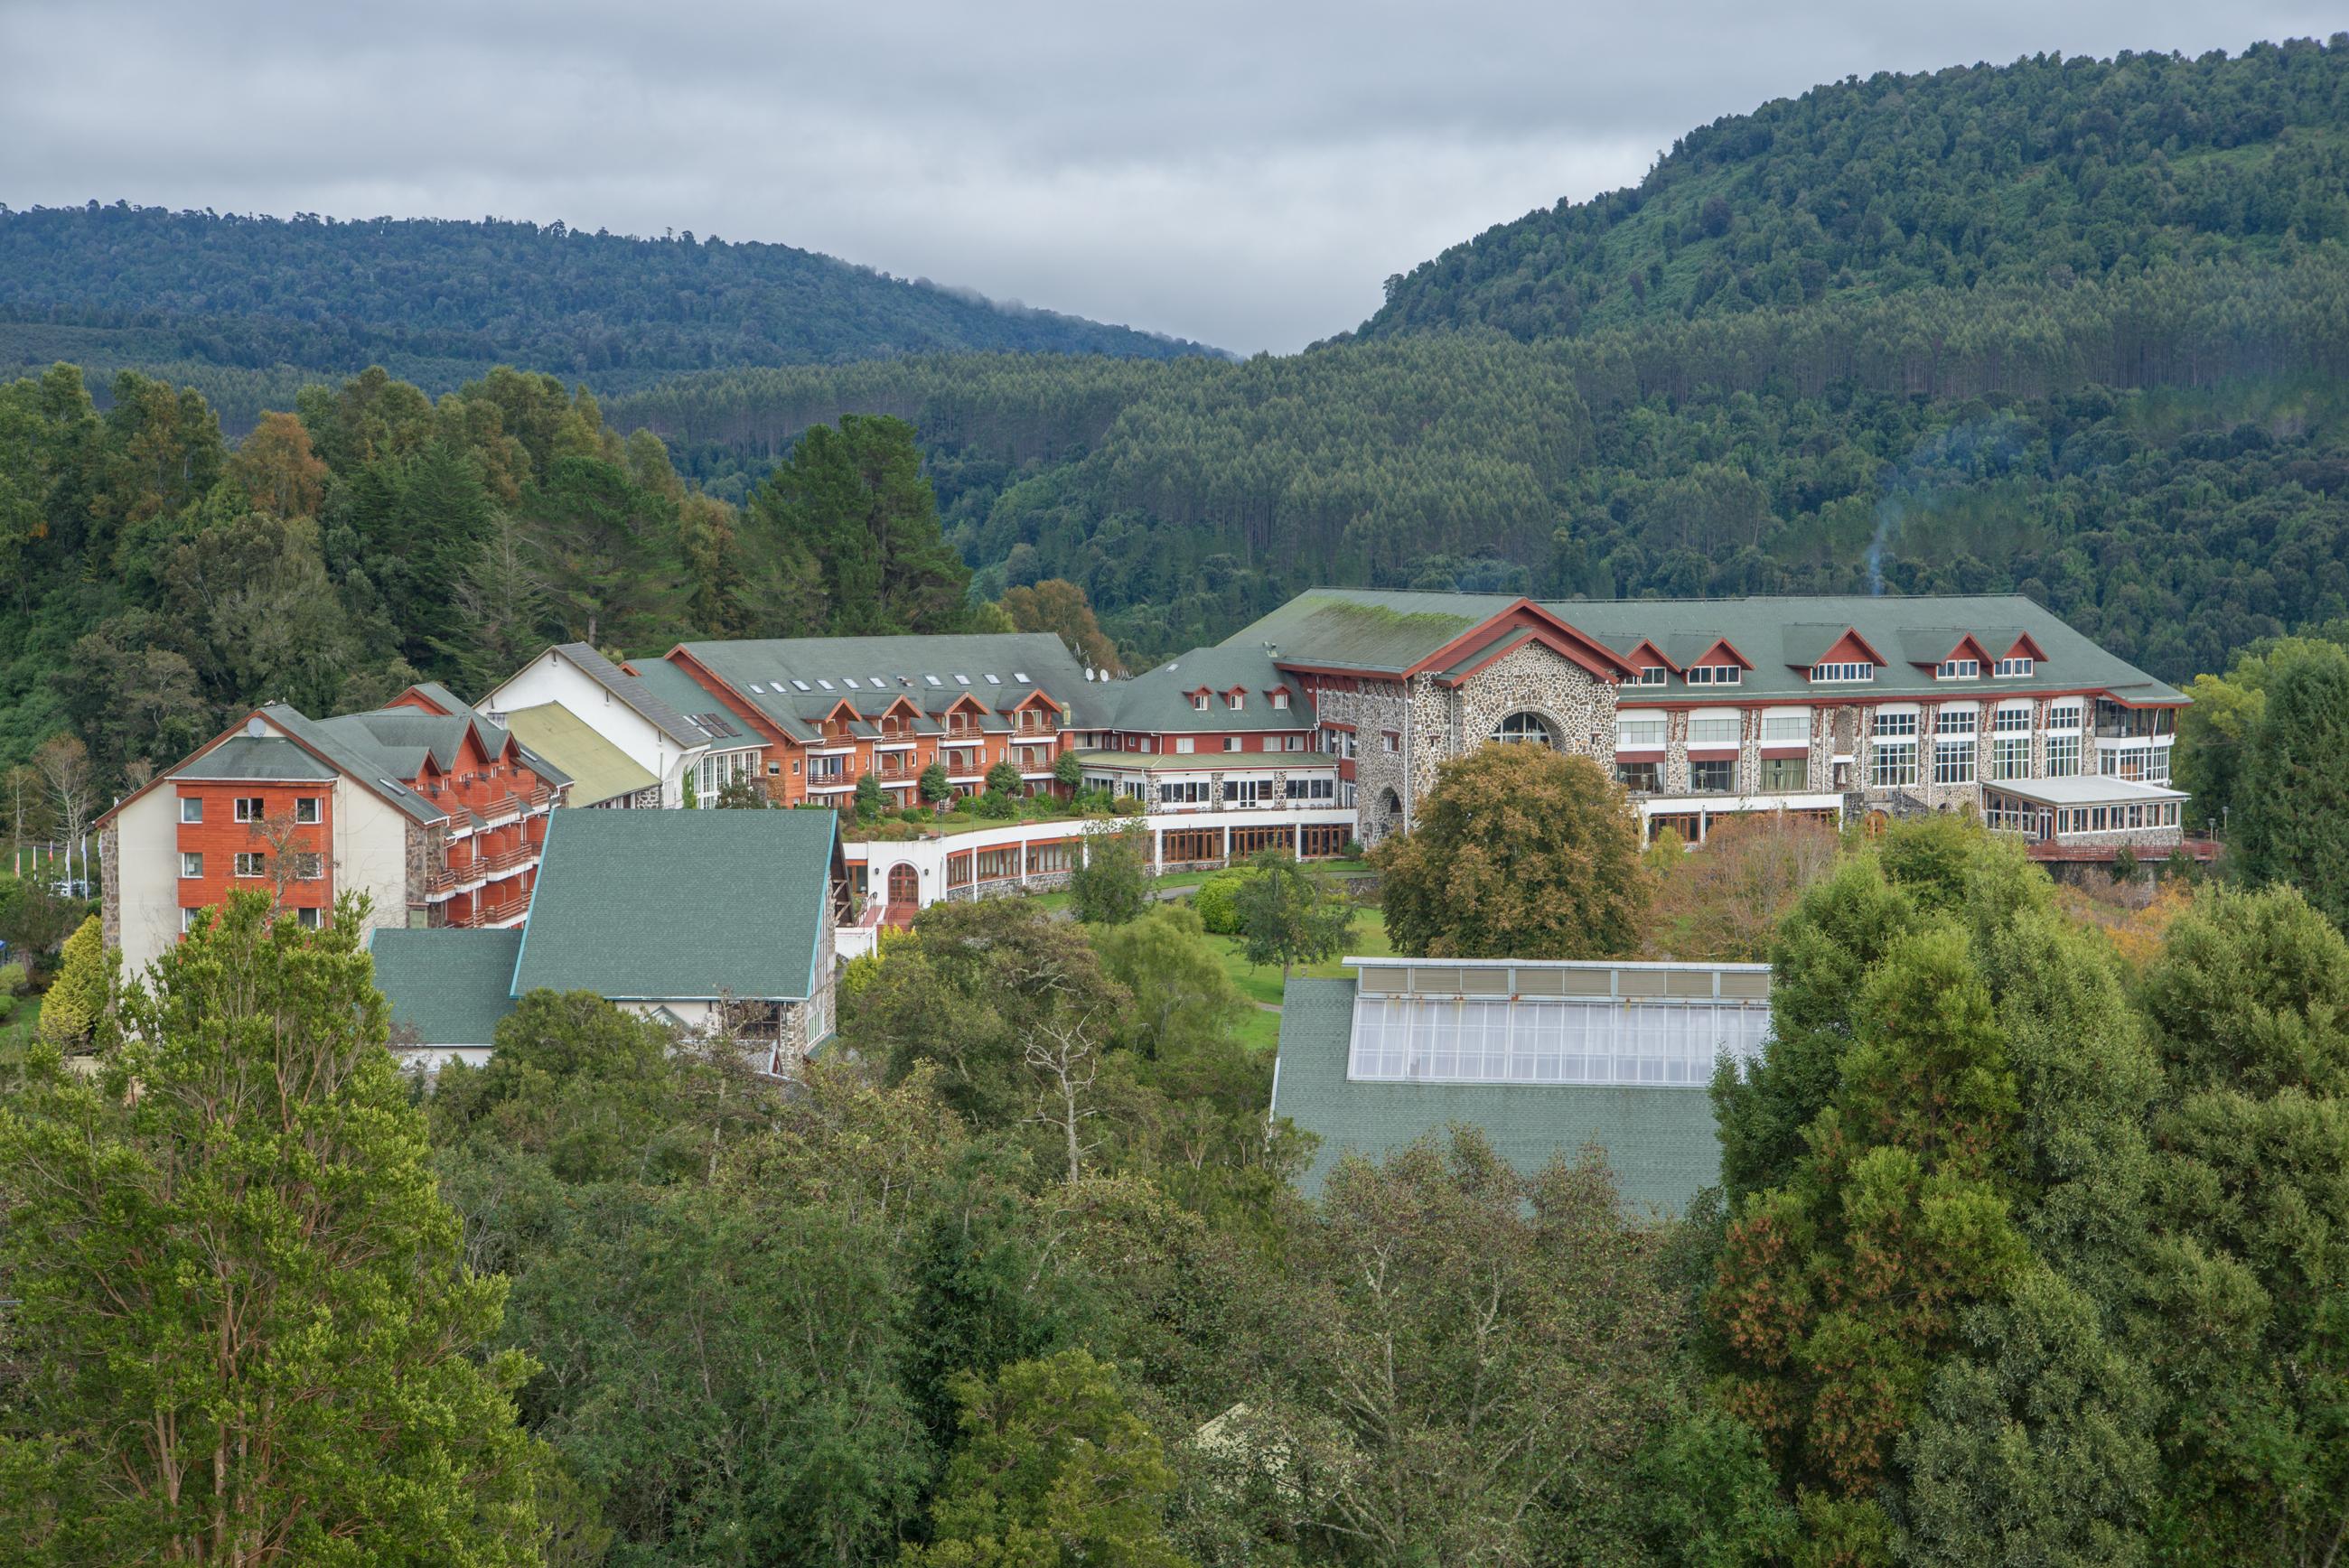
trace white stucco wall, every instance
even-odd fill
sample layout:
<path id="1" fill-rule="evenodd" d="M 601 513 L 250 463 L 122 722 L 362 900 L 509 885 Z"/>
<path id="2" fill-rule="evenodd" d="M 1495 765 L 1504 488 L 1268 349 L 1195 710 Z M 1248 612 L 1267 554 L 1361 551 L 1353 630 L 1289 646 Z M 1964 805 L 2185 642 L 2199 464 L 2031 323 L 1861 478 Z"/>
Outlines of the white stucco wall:
<path id="1" fill-rule="evenodd" d="M 117 816 L 113 870 L 119 880 L 119 943 L 125 977 L 135 975 L 178 941 L 180 931 L 178 826 L 179 795 L 167 782 L 129 802 Z"/>
<path id="2" fill-rule="evenodd" d="M 484 712 L 504 713 L 551 703 L 559 705 L 661 781 L 663 806 L 675 809 L 682 805 L 682 779 L 686 765 L 700 756 L 707 747 L 680 748 L 667 735 L 555 650 L 549 649 L 494 689 L 479 705 Z"/>
<path id="3" fill-rule="evenodd" d="M 409 835 L 412 820 L 408 814 L 349 779 L 337 779 L 332 807 L 331 883 L 338 898 L 345 893 L 362 893 L 372 901 L 366 931 L 405 928 L 411 923 L 408 906 Z"/>

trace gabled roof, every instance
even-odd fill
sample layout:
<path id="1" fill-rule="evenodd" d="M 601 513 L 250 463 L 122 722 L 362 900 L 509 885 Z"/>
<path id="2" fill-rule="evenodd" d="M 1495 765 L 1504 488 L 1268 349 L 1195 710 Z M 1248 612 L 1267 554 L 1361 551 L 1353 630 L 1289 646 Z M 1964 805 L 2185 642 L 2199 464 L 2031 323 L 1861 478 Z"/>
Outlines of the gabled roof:
<path id="1" fill-rule="evenodd" d="M 1085 681 L 1083 668 L 1056 635 L 1038 633 L 953 634 L 688 642 L 675 649 L 707 669 L 781 732 L 802 742 L 811 738 L 823 716 L 843 697 L 870 717 L 902 692 L 933 714 L 966 692 L 991 709 L 1009 689 L 1039 686 L 1072 711 L 1078 727 L 1098 727 L 1102 685 Z"/>
<path id="2" fill-rule="evenodd" d="M 588 990 L 615 1000 L 803 998 L 811 994 L 823 922 L 830 917 L 836 816 L 829 810 L 576 811 L 560 813 L 550 822 L 512 989 L 516 996 L 533 989 Z"/>
<path id="3" fill-rule="evenodd" d="M 1849 624 L 1828 622 L 1806 624 L 1790 624 L 1784 628 L 1781 645 L 1786 665 L 1806 671 L 1822 662 L 1828 654 L 1847 638 L 1857 643 L 1871 662 L 1882 666 L 1887 662 L 1879 652 Z"/>
<path id="4" fill-rule="evenodd" d="M 1311 727 L 1314 715 L 1300 686 L 1278 669 L 1266 648 L 1233 641 L 1218 646 L 1195 648 L 1151 670 L 1109 686 L 1114 705 L 1105 727 L 1132 732 L 1244 731 L 1292 731 Z M 1237 689 L 1254 698 L 1236 711 L 1219 698 Z M 1276 710 L 1267 694 L 1279 689 L 1289 692 L 1289 708 Z M 1210 706 L 1205 713 L 1193 707 L 1192 696 L 1202 691 L 1210 695 Z"/>
<path id="5" fill-rule="evenodd" d="M 508 712 L 508 728 L 535 758 L 543 758 L 559 768 L 572 786 L 564 799 L 568 807 L 587 807 L 657 786 L 655 776 L 560 704 L 550 703 Z"/>
<path id="6" fill-rule="evenodd" d="M 447 1047 L 492 1046 L 496 1026 L 513 1008 L 512 976 L 523 937 L 522 930 L 425 929 L 387 928 L 375 931 L 369 942 L 377 987 L 389 1002 L 394 1030 L 411 1029 L 423 1045 Z"/>
<path id="7" fill-rule="evenodd" d="M 286 705 L 272 704 L 259 710 L 264 718 L 348 777 L 389 801 L 417 821 L 429 825 L 449 820 L 449 813 L 414 790 L 409 784 L 416 770 L 400 771 L 394 757 L 383 751 L 366 729 L 334 726 L 334 721 L 314 721 Z"/>
<path id="8" fill-rule="evenodd" d="M 677 742 L 689 750 L 705 747 L 726 750 L 757 743 L 758 738 L 747 723 L 727 711 L 721 699 L 700 685 L 687 670 L 662 658 L 633 662 L 626 678 L 636 681 L 648 697 L 667 706 L 681 726 L 675 735 L 691 737 Z"/>
<path id="9" fill-rule="evenodd" d="M 336 778 L 336 770 L 293 741 L 274 735 L 255 738 L 239 733 L 173 771 L 171 777 L 184 781 L 231 782 L 252 781 L 328 781 Z"/>
<path id="10" fill-rule="evenodd" d="M 615 665 L 590 644 L 576 642 L 557 645 L 548 651 L 560 655 L 665 735 L 673 743 L 688 749 L 705 745 L 709 738 L 650 682 Z"/>

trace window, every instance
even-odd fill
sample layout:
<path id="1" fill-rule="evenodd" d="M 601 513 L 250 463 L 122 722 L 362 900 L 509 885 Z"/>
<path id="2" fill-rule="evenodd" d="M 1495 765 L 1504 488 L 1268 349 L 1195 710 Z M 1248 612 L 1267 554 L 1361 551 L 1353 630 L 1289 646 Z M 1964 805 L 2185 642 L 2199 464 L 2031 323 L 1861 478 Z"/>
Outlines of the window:
<path id="1" fill-rule="evenodd" d="M 1661 686 L 1666 684 L 1668 677 L 1668 669 L 1658 665 L 1648 665 L 1640 667 L 1639 684 L 1642 686 Z"/>
<path id="2" fill-rule="evenodd" d="M 1742 667 L 1734 664 L 1693 665 L 1687 671 L 1684 679 L 1691 685 L 1738 685 L 1742 683 Z"/>
<path id="3" fill-rule="evenodd" d="M 2030 741 L 2027 735 L 1997 734 L 1993 736 L 1991 777 L 1993 780 L 2021 779 L 2028 776 Z"/>
<path id="4" fill-rule="evenodd" d="M 1622 749 L 1645 748 L 1662 748 L 1666 743 L 1667 718 L 1661 714 L 1619 715 L 1617 746 Z"/>
<path id="5" fill-rule="evenodd" d="M 1252 805 L 1273 800 L 1273 787 L 1270 780 L 1247 779 L 1226 779 L 1222 785 L 1222 799 L 1226 803 L 1240 805 Z"/>
<path id="6" fill-rule="evenodd" d="M 239 822 L 258 822 L 264 820 L 265 813 L 265 801 L 261 798 L 237 798 L 234 802 L 234 820 Z"/>
<path id="7" fill-rule="evenodd" d="M 1236 736 L 1224 737 L 1222 749 L 1226 752 L 1237 752 L 1242 750 L 1242 738 Z"/>
<path id="8" fill-rule="evenodd" d="M 324 856 L 317 851 L 295 851 L 295 870 L 297 880 L 309 881 L 322 880 L 324 872 Z"/>
<path id="9" fill-rule="evenodd" d="M 1289 708 L 1289 694 L 1285 690 L 1278 690 L 1271 694 L 1271 706 L 1275 710 L 1285 711 Z"/>
<path id="10" fill-rule="evenodd" d="M 318 929 L 321 924 L 321 912 L 316 907 L 305 907 L 295 911 L 297 923 L 301 927 L 308 929 Z"/>
<path id="11" fill-rule="evenodd" d="M 180 856 L 181 864 L 180 876 L 183 879 L 201 879 L 203 875 L 203 855 L 200 852 L 183 852 Z"/>
<path id="12" fill-rule="evenodd" d="M 261 878 L 266 875 L 266 856 L 263 852 L 236 852 L 234 859 L 233 874 L 240 878 Z"/>
<path id="13" fill-rule="evenodd" d="M 1998 660 L 1995 666 L 1995 675 L 2000 677 L 2027 677 L 2033 674 L 2035 661 L 2029 657 L 2009 657 Z"/>
<path id="14" fill-rule="evenodd" d="M 2079 776 L 2081 757 L 2081 737 L 2075 733 L 2067 735 L 2051 735 L 2047 740 L 2046 771 L 2049 778 L 2064 778 Z"/>
<path id="15" fill-rule="evenodd" d="M 1918 716 L 1915 712 L 1878 712 L 1874 717 L 1870 782 L 1876 788 L 1912 786 L 1919 782 Z"/>
<path id="16" fill-rule="evenodd" d="M 1397 731 L 1381 731 L 1383 751 L 1392 754 L 1400 751 L 1400 738 Z"/>
<path id="17" fill-rule="evenodd" d="M 1734 789 L 1735 763 L 1733 758 L 1716 759 L 1692 759 L 1690 764 L 1691 789 L 1692 792 L 1727 793 Z"/>
<path id="18" fill-rule="evenodd" d="M 1659 764 L 1653 761 L 1619 761 L 1616 765 L 1617 779 L 1628 791 L 1654 793 L 1660 789 Z"/>
<path id="19" fill-rule="evenodd" d="M 1304 748 L 1303 743 L 1304 738 L 1300 735 L 1290 735 L 1283 738 L 1281 748 L 1286 751 L 1302 751 Z"/>
<path id="20" fill-rule="evenodd" d="M 303 824 L 316 824 L 320 820 L 319 799 L 316 797 L 302 797 L 296 799 L 295 805 L 295 821 Z"/>
<path id="21" fill-rule="evenodd" d="M 1937 716 L 1933 782 L 1938 785 L 1960 785 L 1974 783 L 1976 777 L 1976 740 L 1978 715 L 1971 709 L 1944 709 Z"/>
<path id="22" fill-rule="evenodd" d="M 1178 754 L 1193 754 L 1195 750 L 1195 738 L 1192 737 L 1180 737 L 1175 739 L 1175 749 Z"/>
<path id="23" fill-rule="evenodd" d="M 1807 789 L 1807 758 L 1768 758 L 1761 761 L 1761 787 L 1766 792 L 1799 792 Z"/>
<path id="24" fill-rule="evenodd" d="M 1967 679 L 1979 678 L 1981 667 L 1979 659 L 1945 659 L 1936 668 L 1936 679 Z"/>
<path id="25" fill-rule="evenodd" d="M 1825 662 L 1811 667 L 1810 679 L 1816 683 L 1873 682 L 1875 666 L 1871 662 Z"/>
<path id="26" fill-rule="evenodd" d="M 1689 744 L 1693 745 L 1734 745 L 1740 741 L 1740 718 L 1735 713 L 1692 716 L 1689 726 Z"/>
<path id="27" fill-rule="evenodd" d="M 1521 710 L 1506 716 L 1492 730 L 1490 739 L 1500 744 L 1531 743 L 1553 747 L 1557 741 L 1547 723 L 1537 715 Z"/>
<path id="28" fill-rule="evenodd" d="M 184 823 L 201 823 L 203 820 L 203 800 L 199 797 L 182 797 L 180 801 L 181 812 L 180 820 Z"/>
<path id="29" fill-rule="evenodd" d="M 1764 744 L 1807 744 L 1809 739 L 1810 719 L 1806 714 L 1765 716 L 1762 720 L 1761 739 Z"/>
<path id="30" fill-rule="evenodd" d="M 814 757 L 808 759 L 808 775 L 812 781 L 835 782 L 843 779 L 845 758 L 834 755 Z"/>
<path id="31" fill-rule="evenodd" d="M 1329 779 L 1302 779 L 1291 777 L 1285 781 L 1286 797 L 1292 799 L 1332 800 L 1336 793 L 1336 780 Z"/>
<path id="32" fill-rule="evenodd" d="M 1227 694 L 1227 704 L 1234 710 L 1243 709 L 1245 706 L 1245 693 L 1235 691 Z"/>
<path id="33" fill-rule="evenodd" d="M 2061 702 L 2051 705 L 2046 724 L 2051 730 L 2077 730 L 2083 727 L 2083 705 L 2076 701 Z"/>
<path id="34" fill-rule="evenodd" d="M 1192 697 L 1192 705 L 1195 710 L 1206 711 L 1208 707 L 1208 698 L 1206 693 L 1196 693 Z"/>
<path id="35" fill-rule="evenodd" d="M 2028 704 L 2010 704 L 1996 710 L 1993 719 L 1993 732 L 2006 734 L 2027 734 L 2031 728 L 2031 709 Z"/>

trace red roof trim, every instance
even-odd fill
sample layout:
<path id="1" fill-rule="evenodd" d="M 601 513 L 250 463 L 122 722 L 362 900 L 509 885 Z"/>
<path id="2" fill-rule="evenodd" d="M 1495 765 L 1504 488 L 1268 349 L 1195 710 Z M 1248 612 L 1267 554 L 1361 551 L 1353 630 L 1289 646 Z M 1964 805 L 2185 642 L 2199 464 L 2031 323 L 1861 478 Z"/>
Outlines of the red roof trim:
<path id="1" fill-rule="evenodd" d="M 1720 636 L 1692 665 L 1702 665 L 1717 662 L 1713 655 L 1725 649 L 1733 659 L 1744 670 L 1751 671 L 1757 667 L 1725 636 Z"/>
<path id="2" fill-rule="evenodd" d="M 1636 662 L 1643 652 L 1651 656 L 1656 665 L 1675 675 L 1682 674 L 1681 670 L 1665 653 L 1650 639 L 1644 637 L 1630 650 L 1625 656 L 1627 661 L 1632 662 L 1635 670 L 1640 667 Z"/>
<path id="3" fill-rule="evenodd" d="M 1495 635 L 1503 624 L 1517 616 L 1530 616 L 1535 624 L 1547 629 L 1564 642 L 1549 644 L 1554 650 L 1603 678 L 1619 679 L 1636 675 L 1636 670 L 1604 644 L 1557 617 L 1529 598 L 1521 597 L 1401 672 L 1407 678 L 1441 667 Z"/>
<path id="4" fill-rule="evenodd" d="M 1541 626 L 1526 626 L 1476 662 L 1459 672 L 1446 683 L 1455 688 L 1502 658 L 1529 644 L 1536 642 L 1599 679 L 1618 683 L 1633 672 L 1610 652 L 1606 653 L 1611 668 Z"/>

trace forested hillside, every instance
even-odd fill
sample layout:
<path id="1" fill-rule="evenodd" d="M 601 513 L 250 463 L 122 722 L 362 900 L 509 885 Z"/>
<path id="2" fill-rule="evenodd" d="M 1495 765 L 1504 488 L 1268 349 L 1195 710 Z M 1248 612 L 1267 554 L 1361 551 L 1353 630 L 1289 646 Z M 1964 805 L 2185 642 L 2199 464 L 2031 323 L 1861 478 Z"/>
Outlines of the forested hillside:
<path id="1" fill-rule="evenodd" d="M 2124 53 L 2110 61 L 2054 56 L 1837 83 L 1692 130 L 1638 186 L 1498 225 L 1388 283 L 1388 303 L 1361 330 L 1377 337 L 1433 326 L 1487 325 L 1529 340 L 1643 320 L 1708 318 L 1798 306 L 1847 292 L 1876 295 L 2009 281 L 2057 285 L 2245 254 L 2287 260 L 2297 245 L 2349 236 L 2349 37 L 2326 48 L 2308 40 L 2197 58 Z"/>
<path id="2" fill-rule="evenodd" d="M 1044 311 L 1000 307 L 971 294 L 890 276 L 791 246 L 681 236 L 651 240 L 510 222 L 282 220 L 92 203 L 83 208 L 0 211 L 0 370 L 33 370 L 64 358 L 102 371 L 130 365 L 203 385 L 234 430 L 248 427 L 257 408 L 246 389 L 287 397 L 286 371 L 335 378 L 378 364 L 437 394 L 505 363 L 617 388 L 684 371 L 743 365 L 823 364 L 915 353 L 1044 351 L 1158 357 L 1201 351 L 1198 346 Z"/>

